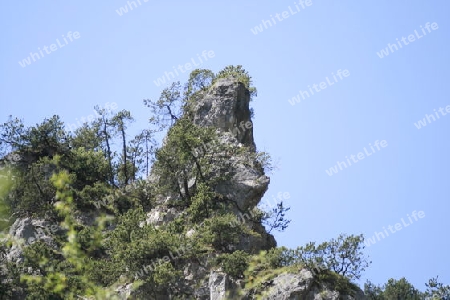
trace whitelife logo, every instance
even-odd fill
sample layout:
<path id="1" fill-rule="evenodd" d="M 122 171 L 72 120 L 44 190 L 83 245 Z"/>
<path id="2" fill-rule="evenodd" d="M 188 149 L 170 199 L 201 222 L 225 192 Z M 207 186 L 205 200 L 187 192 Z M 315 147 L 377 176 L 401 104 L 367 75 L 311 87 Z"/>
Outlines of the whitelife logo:
<path id="1" fill-rule="evenodd" d="M 389 236 L 389 234 L 385 227 L 383 227 L 384 234 L 383 232 L 374 232 L 374 235 L 364 241 L 365 245 L 368 247 L 376 243 L 376 242 Z M 401 229 L 409 226 L 414 223 L 409 214 L 407 214 L 408 219 L 410 223 L 405 222 L 404 218 L 401 218 L 401 223 L 397 223 L 393 226 L 391 225 L 387 226 L 389 230 L 392 234 L 396 232 L 401 230 Z M 420 219 L 425 217 L 425 215 L 424 211 L 418 211 L 420 212 L 413 211 L 412 216 L 417 223 L 418 219 L 417 217 L 421 218 Z"/>
<path id="2" fill-rule="evenodd" d="M 436 116 L 436 118 L 435 118 L 431 113 L 430 115 L 426 114 L 424 119 L 422 120 L 420 120 L 416 123 L 414 123 L 417 129 L 421 129 L 421 128 L 426 126 L 427 125 L 426 121 L 428 120 L 428 123 L 431 123 L 431 118 L 433 121 L 437 121 L 436 120 L 437 117 L 438 120 L 440 118 L 438 112 L 437 113 L 435 108 L 434 111 Z M 439 110 L 439 111 L 443 117 L 449 113 L 450 113 L 450 105 L 447 105 L 445 109 L 447 113 L 444 113 L 444 108 L 440 107 Z"/>
<path id="3" fill-rule="evenodd" d="M 280 22 L 298 13 L 302 10 L 305 10 L 307 6 L 308 7 L 312 5 L 312 0 L 299 0 L 298 3 L 294 2 L 296 10 L 297 11 L 293 10 L 291 6 L 288 6 L 289 11 L 284 11 L 280 14 L 281 13 L 276 13 L 275 16 L 279 22 Z M 259 33 L 261 33 L 266 29 L 273 26 L 273 25 L 277 24 L 275 19 L 272 14 L 271 16 L 270 14 L 270 20 L 262 20 L 262 23 L 255 27 L 250 29 L 253 34 L 256 35 Z M 299 7 L 301 6 L 302 8 Z"/>
<path id="4" fill-rule="evenodd" d="M 76 119 L 77 123 L 73 123 L 65 125 L 66 130 L 74 132 L 77 130 L 75 129 L 82 127 L 84 123 L 88 122 L 90 123 L 96 120 L 96 118 L 100 118 L 100 116 L 94 108 L 94 115 L 90 115 L 89 114 L 87 118 L 81 116 L 80 120 Z M 106 102 L 103 108 L 100 105 L 99 109 L 103 109 L 107 111 L 110 112 L 117 109 L 118 107 L 115 101 L 110 104 L 110 102 Z"/>
<path id="5" fill-rule="evenodd" d="M 32 63 L 31 59 L 34 62 L 44 57 L 44 55 L 43 50 L 44 50 L 46 54 L 51 54 L 51 53 L 56 51 L 56 50 L 60 49 L 69 44 L 67 40 L 68 39 L 72 42 L 75 40 L 80 38 L 80 33 L 77 31 L 73 32 L 73 34 L 70 30 L 67 34 L 67 39 L 66 38 L 66 36 L 62 35 L 63 39 L 65 43 L 61 43 L 59 39 L 56 39 L 57 44 L 51 44 L 50 47 L 46 46 L 44 46 L 42 50 L 39 46 L 38 48 L 38 52 L 40 53 L 36 53 L 30 52 L 30 56 L 29 56 L 21 61 L 19 61 L 19 65 L 23 68 L 31 64 Z"/>
<path id="6" fill-rule="evenodd" d="M 418 33 L 417 30 L 414 30 L 415 35 L 413 34 L 408 35 L 408 37 L 402 37 L 401 40 L 405 46 L 408 45 L 413 42 L 417 39 L 417 40 L 427 35 L 426 31 L 425 30 L 422 26 L 420 26 L 422 30 L 423 36 Z M 399 49 L 395 43 L 393 44 L 388 43 L 387 47 L 379 52 L 375 53 L 381 58 L 385 58 L 383 57 L 390 55 L 389 50 L 390 50 L 392 54 L 394 51 L 398 51 Z M 436 30 L 439 28 L 437 23 L 435 22 L 431 23 L 431 25 L 428 21 L 425 26 L 426 30 L 427 28 L 428 33 L 431 33 L 430 27 L 432 30 Z M 402 48 L 402 44 L 397 37 L 397 43 L 400 48 Z M 406 41 L 407 38 L 409 42 Z"/>
<path id="7" fill-rule="evenodd" d="M 334 81 L 334 82 L 329 79 L 327 75 L 326 79 L 325 77 L 326 81 L 321 82 L 318 84 L 313 84 L 312 87 L 308 84 L 309 92 L 311 93 L 311 97 L 314 93 L 313 88 L 317 93 L 325 89 L 328 87 L 333 85 L 338 82 L 338 80 L 336 76 L 333 72 L 332 74 Z M 304 91 L 300 90 L 298 94 L 294 97 L 290 99 L 288 99 L 288 101 L 291 105 L 295 105 L 296 102 L 299 103 L 303 100 L 310 97 L 310 95 L 308 91 Z M 351 75 L 348 69 L 343 70 L 343 72 L 340 68 L 336 73 L 337 73 L 337 75 L 340 79 L 342 82 L 344 75 L 344 79 L 345 78 Z M 300 95 L 302 98 L 300 100 Z M 317 88 L 320 87 L 320 89 Z"/>
<path id="8" fill-rule="evenodd" d="M 366 157 L 370 156 L 374 153 L 376 152 L 371 143 L 369 143 L 370 149 L 371 147 L 372 152 L 368 152 L 365 146 L 363 149 L 364 149 L 364 154 L 363 152 L 359 152 L 356 156 L 352 154 L 350 157 L 353 162 L 356 163 L 365 158 Z M 346 167 L 347 169 L 347 163 L 346 165 L 345 161 L 341 162 L 337 161 L 337 165 L 336 165 L 328 170 L 325 170 L 328 175 L 331 176 L 338 173 L 338 169 L 343 170 L 342 166 Z M 378 151 L 381 151 L 380 146 L 383 148 L 388 146 L 387 141 L 383 139 L 380 143 L 377 139 L 374 144 Z M 351 166 L 351 162 L 347 155 L 346 157 L 345 157 L 349 166 Z M 358 159 L 355 158 L 357 157 Z"/>
<path id="9" fill-rule="evenodd" d="M 166 83 L 166 77 L 168 83 L 171 79 L 175 79 L 177 75 L 178 76 L 180 75 L 177 70 L 178 69 L 179 71 L 183 73 L 192 69 L 193 65 L 195 67 L 200 66 L 204 62 L 198 53 L 197 57 L 199 61 L 199 64 L 196 64 L 196 60 L 193 58 L 191 58 L 192 65 L 190 62 L 186 63 L 183 65 L 178 64 L 178 68 L 173 67 L 175 74 L 174 73 L 170 71 L 168 72 L 166 71 L 163 76 L 153 81 L 155 85 L 159 87 L 161 85 Z M 215 54 L 213 50 L 208 51 L 204 50 L 201 56 L 204 58 L 205 62 L 210 58 L 214 58 Z"/>
<path id="10" fill-rule="evenodd" d="M 117 14 L 121 17 L 121 16 L 138 7 L 137 3 L 134 1 L 127 1 L 127 5 L 123 6 L 125 7 L 120 7 L 120 8 L 116 10 Z M 138 0 L 137 1 L 139 4 L 140 7 L 142 5 L 141 0 Z M 142 0 L 145 3 L 149 1 L 150 0 Z M 134 5 L 134 8 L 133 7 L 132 5 Z"/>

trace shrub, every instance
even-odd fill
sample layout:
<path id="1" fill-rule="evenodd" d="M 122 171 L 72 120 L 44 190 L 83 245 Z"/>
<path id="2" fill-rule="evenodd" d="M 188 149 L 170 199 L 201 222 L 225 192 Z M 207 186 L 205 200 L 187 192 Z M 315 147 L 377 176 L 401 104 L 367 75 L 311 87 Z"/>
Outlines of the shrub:
<path id="1" fill-rule="evenodd" d="M 223 271 L 232 277 L 237 279 L 239 278 L 243 278 L 245 270 L 248 268 L 249 258 L 249 254 L 241 250 L 237 250 L 236 252 L 223 254 L 216 258 L 216 264 L 222 267 Z"/>

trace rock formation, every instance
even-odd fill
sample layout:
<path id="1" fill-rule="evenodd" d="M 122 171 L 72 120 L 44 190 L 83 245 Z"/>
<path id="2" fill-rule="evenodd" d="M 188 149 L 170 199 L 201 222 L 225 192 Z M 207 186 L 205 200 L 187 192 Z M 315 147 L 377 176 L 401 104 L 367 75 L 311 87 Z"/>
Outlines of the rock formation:
<path id="1" fill-rule="evenodd" d="M 219 142 L 236 148 L 247 146 L 254 152 L 256 148 L 253 136 L 253 125 L 249 108 L 250 96 L 249 92 L 244 85 L 233 79 L 220 79 L 194 103 L 192 121 L 199 126 L 215 127 L 219 138 Z M 229 208 L 236 216 L 247 213 L 259 203 L 267 190 L 270 180 L 264 173 L 262 166 L 256 161 L 249 161 L 249 158 L 239 154 L 234 154 L 229 160 L 231 167 L 231 179 L 217 184 L 214 191 L 235 203 L 235 207 Z M 190 291 L 193 299 L 211 300 L 234 299 L 241 299 L 235 291 L 242 286 L 242 282 L 235 280 L 220 270 L 209 265 L 204 261 L 193 261 L 186 263 L 184 270 L 184 282 L 180 282 L 180 287 Z M 266 294 L 263 299 L 284 300 L 302 299 L 309 300 L 365 299 L 364 293 L 360 292 L 355 296 L 341 295 L 336 291 L 330 290 L 327 286 L 315 284 L 314 274 L 303 268 L 296 273 L 287 273 L 279 275 L 266 284 Z M 276 242 L 273 236 L 267 233 L 264 227 L 260 224 L 248 221 L 247 225 L 257 232 L 260 236 L 243 236 L 236 250 L 243 250 L 249 253 L 255 253 L 276 247 Z M 141 225 L 148 224 L 158 226 L 171 221 L 185 212 L 178 210 L 173 207 L 168 207 L 167 202 L 177 197 L 172 195 L 160 195 L 160 204 L 148 212 L 146 220 L 142 220 Z M 38 226 L 46 228 L 47 224 L 42 220 L 22 219 L 16 221 L 9 232 L 13 237 L 28 239 L 36 234 Z M 143 292 L 138 290 L 131 293 L 131 282 L 127 282 L 118 289 L 125 300 L 129 295 L 134 299 L 151 299 Z M 8 254 L 10 260 L 15 261 L 20 260 L 20 249 L 14 249 Z M 159 294 L 157 300 L 172 299 L 177 295 Z M 47 243 L 52 244 L 51 237 L 43 236 Z M 157 178 L 150 177 L 150 182 L 157 183 Z M 194 229 L 188 232 L 189 237 L 195 233 Z M 249 297 L 244 299 L 253 299 Z"/>
<path id="2" fill-rule="evenodd" d="M 249 108 L 250 94 L 243 84 L 231 79 L 219 79 L 194 105 L 193 123 L 200 126 L 212 126 L 217 128 L 220 142 L 237 147 L 244 145 L 256 152 L 256 148 L 253 136 L 253 125 Z M 265 174 L 261 166 L 256 162 L 248 163 L 248 158 L 236 155 L 231 158 L 233 170 L 231 180 L 219 183 L 215 191 L 237 203 L 237 208 L 233 210 L 236 216 L 249 211 L 259 203 L 267 190 L 270 180 Z M 314 282 L 313 274 L 306 270 L 300 270 L 298 274 L 282 274 L 273 279 L 267 286 L 267 295 L 262 299 L 285 300 L 302 299 L 309 300 L 366 299 L 362 291 L 354 297 L 339 294 L 339 292 L 330 290 L 325 286 L 317 286 Z M 194 293 L 196 299 L 212 300 L 233 299 L 240 299 L 235 290 L 240 286 L 241 282 L 235 281 L 223 272 L 196 264 L 189 264 L 185 271 L 187 281 L 193 281 L 189 285 L 194 285 L 198 287 Z M 259 233 L 260 237 L 247 236 L 242 238 L 239 249 L 253 254 L 276 246 L 276 242 L 273 236 L 267 233 L 262 224 L 251 224 L 254 230 Z M 163 204 L 148 213 L 147 223 L 157 225 L 172 221 L 177 215 L 181 213 L 172 208 L 168 209 Z M 161 299 L 171 299 L 168 295 L 164 298 L 161 294 Z"/>

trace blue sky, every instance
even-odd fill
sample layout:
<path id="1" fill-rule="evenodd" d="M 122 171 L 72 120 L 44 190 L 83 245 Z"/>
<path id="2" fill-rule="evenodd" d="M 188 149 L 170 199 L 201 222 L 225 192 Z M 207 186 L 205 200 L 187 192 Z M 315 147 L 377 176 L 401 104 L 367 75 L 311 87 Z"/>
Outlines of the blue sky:
<path id="1" fill-rule="evenodd" d="M 213 51 L 214 55 L 199 66 L 217 71 L 230 64 L 242 64 L 253 77 L 259 95 L 252 103 L 255 110 L 254 131 L 257 148 L 270 152 L 280 167 L 271 177 L 271 184 L 266 195 L 268 199 L 280 192 L 289 192 L 292 222 L 286 232 L 275 234 L 279 245 L 294 247 L 313 241 L 321 242 L 335 237 L 340 233 L 373 235 L 403 220 L 407 225 L 367 248 L 372 263 L 361 280 L 369 279 L 378 284 L 404 276 L 421 290 L 429 278 L 438 275 L 444 283 L 450 284 L 449 242 L 447 235 L 450 226 L 448 182 L 450 165 L 448 135 L 450 116 L 440 115 L 419 129 L 413 124 L 450 104 L 450 99 L 445 91 L 450 80 L 449 65 L 450 3 L 446 1 L 342 1 L 330 3 L 312 0 L 303 6 L 297 1 L 166 1 L 142 0 L 126 12 L 119 8 L 127 6 L 127 1 L 115 0 L 99 3 L 69 0 L 61 2 L 10 1 L 2 6 L 0 25 L 2 37 L 0 95 L 2 121 L 10 114 L 24 119 L 29 126 L 57 113 L 69 124 L 93 114 L 93 106 L 116 102 L 118 109 L 129 109 L 136 119 L 133 129 L 146 127 L 150 112 L 142 104 L 142 99 L 157 99 L 163 87 L 153 83 L 176 66 L 198 60 L 203 51 Z M 364 150 L 372 154 L 329 176 L 326 171 Z M 292 106 L 288 100 L 322 82 L 324 88 Z M 19 64 L 32 53 L 52 44 L 54 49 L 24 67 Z M 382 59 L 377 53 L 397 40 L 399 44 Z M 333 82 L 333 76 L 345 70 L 348 76 Z M 413 211 L 425 213 L 416 222 L 412 217 Z M 186 71 L 175 78 L 183 82 L 189 77 Z M 387 146 L 370 150 L 377 140 Z M 263 30 L 254 35 L 255 27 L 261 25 Z M 427 22 L 435 28 L 425 29 Z M 69 32 L 76 38 L 68 39 Z"/>

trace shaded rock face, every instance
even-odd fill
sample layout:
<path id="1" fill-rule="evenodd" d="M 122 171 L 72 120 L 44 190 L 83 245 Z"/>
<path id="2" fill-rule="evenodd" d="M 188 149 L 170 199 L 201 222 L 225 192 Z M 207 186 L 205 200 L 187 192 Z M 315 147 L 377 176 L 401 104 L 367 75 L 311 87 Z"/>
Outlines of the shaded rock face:
<path id="1" fill-rule="evenodd" d="M 32 244 L 38 240 L 41 240 L 53 247 L 57 247 L 51 236 L 52 233 L 56 233 L 60 230 L 58 226 L 54 225 L 47 221 L 41 219 L 24 218 L 20 219 L 17 219 L 10 228 L 9 235 L 19 243 L 15 243 L 8 252 L 6 256 L 7 260 L 18 263 L 22 261 L 23 245 L 28 245 Z"/>
<path id="2" fill-rule="evenodd" d="M 205 127 L 215 126 L 220 132 L 219 137 L 221 143 L 231 145 L 238 147 L 242 145 L 249 147 L 252 151 L 256 150 L 253 135 L 253 125 L 249 106 L 250 100 L 250 93 L 243 84 L 233 79 L 226 78 L 224 79 L 219 79 L 206 93 L 203 98 L 195 103 L 193 109 L 194 113 L 193 120 L 194 124 Z M 267 190 L 270 181 L 269 177 L 265 176 L 263 169 L 252 161 L 249 162 L 248 157 L 236 155 L 231 158 L 233 167 L 233 178 L 229 181 L 223 182 L 216 187 L 217 192 L 236 202 L 240 210 L 246 211 L 257 205 Z"/>
<path id="3" fill-rule="evenodd" d="M 246 145 L 255 154 L 256 148 L 253 137 L 253 125 L 249 108 L 250 94 L 244 85 L 234 79 L 219 79 L 210 89 L 196 99 L 192 109 L 192 122 L 201 127 L 217 127 L 218 143 L 236 149 Z M 231 179 L 219 182 L 215 187 L 215 192 L 234 202 L 236 206 L 229 209 L 237 216 L 247 214 L 260 202 L 270 183 L 270 178 L 266 176 L 262 167 L 255 160 L 236 152 L 230 156 L 228 162 Z M 240 245 L 237 249 L 255 253 L 275 247 L 276 243 L 274 237 L 266 232 L 263 226 L 259 224 L 251 224 L 254 230 L 259 233 L 261 237 L 246 236 L 242 237 Z M 146 223 L 158 226 L 171 221 L 181 214 L 182 212 L 172 208 L 168 209 L 165 204 L 170 200 L 176 200 L 178 195 L 160 195 L 160 205 L 152 209 L 147 215 Z M 149 178 L 150 182 L 157 183 L 158 178 Z"/>
<path id="4" fill-rule="evenodd" d="M 209 90 L 197 96 L 196 100 L 191 106 L 189 115 L 193 123 L 202 127 L 213 127 L 217 129 L 218 143 L 236 149 L 245 146 L 249 148 L 251 152 L 255 154 L 256 148 L 253 137 L 253 125 L 249 106 L 250 94 L 243 84 L 233 79 L 219 79 Z M 236 203 L 239 211 L 246 212 L 257 205 L 267 190 L 270 180 L 264 173 L 263 168 L 254 160 L 245 155 L 222 153 L 224 157 L 229 157 L 227 162 L 230 166 L 228 170 L 232 177 L 229 181 L 224 181 L 215 186 L 215 191 Z M 163 204 L 177 199 L 179 195 L 174 193 L 170 195 L 158 195 L 158 203 Z M 159 177 L 151 172 L 148 182 L 158 185 Z M 190 178 L 188 185 L 190 189 L 196 178 Z M 214 145 L 203 145 L 208 149 L 214 148 Z M 180 184 L 180 190 L 185 194 L 184 187 Z M 222 162 L 215 162 L 219 167 Z M 152 215 L 158 215 L 155 211 Z M 155 218 L 148 216 L 151 220 Z M 154 223 L 149 219 L 149 223 Z"/>
<path id="5" fill-rule="evenodd" d="M 218 272 L 211 272 L 210 278 L 209 279 L 210 295 L 210 299 L 225 299 L 226 297 L 226 291 L 230 289 L 228 288 L 227 288 L 229 281 L 226 274 L 222 274 Z"/>
<path id="6" fill-rule="evenodd" d="M 250 94 L 243 84 L 233 79 L 219 79 L 195 105 L 193 122 L 200 126 L 213 126 L 219 129 L 219 142 L 228 145 L 238 148 L 242 145 L 249 147 L 252 152 L 256 151 L 253 135 L 253 125 L 249 108 Z M 216 186 L 215 191 L 236 203 L 237 207 L 232 211 L 237 215 L 245 215 L 259 203 L 267 190 L 271 179 L 266 176 L 262 167 L 257 163 L 246 156 L 235 154 L 230 159 L 232 176 L 230 180 L 221 182 Z M 267 233 L 263 226 L 259 224 L 251 224 L 254 230 L 259 233 L 260 237 L 242 236 L 238 250 L 243 250 L 252 253 L 257 253 L 261 250 L 267 250 L 276 246 L 276 242 L 273 236 Z"/>
<path id="7" fill-rule="evenodd" d="M 228 181 L 222 182 L 216 186 L 216 191 L 229 199 L 233 200 L 241 211 L 246 212 L 256 206 L 260 201 L 267 190 L 271 179 L 265 175 L 263 169 L 253 161 L 249 161 L 248 157 L 242 156 L 236 156 L 231 158 L 233 177 Z"/>
<path id="8" fill-rule="evenodd" d="M 310 289 L 313 282 L 313 274 L 306 270 L 302 270 L 297 274 L 282 274 L 276 277 L 273 281 L 273 287 L 269 289 L 268 294 L 262 299 L 268 300 L 301 299 L 306 299 L 306 295 L 308 294 Z"/>
<path id="9" fill-rule="evenodd" d="M 255 149 L 253 134 L 253 124 L 251 120 L 251 115 L 249 107 L 250 97 L 250 93 L 243 84 L 236 81 L 235 79 L 219 79 L 206 94 L 203 99 L 195 104 L 194 109 L 194 124 L 201 126 L 213 126 L 219 129 L 223 132 L 232 132 L 238 142 Z"/>

